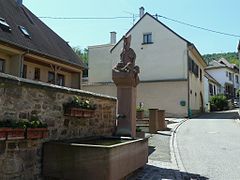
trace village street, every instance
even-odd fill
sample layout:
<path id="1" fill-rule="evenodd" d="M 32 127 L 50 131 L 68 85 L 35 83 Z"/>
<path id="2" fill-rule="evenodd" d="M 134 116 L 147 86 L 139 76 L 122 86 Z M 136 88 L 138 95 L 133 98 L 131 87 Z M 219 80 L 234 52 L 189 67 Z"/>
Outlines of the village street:
<path id="1" fill-rule="evenodd" d="M 159 180 L 163 179 L 180 180 L 188 180 L 192 179 L 197 180 L 205 180 L 209 179 L 218 180 L 236 180 L 240 179 L 240 167 L 239 163 L 240 159 L 239 155 L 240 151 L 239 136 L 240 138 L 240 122 L 235 118 L 238 118 L 237 109 L 228 111 L 212 113 L 207 113 L 196 118 L 190 119 L 182 119 L 166 118 L 167 121 L 171 121 L 168 125 L 169 130 L 165 131 L 160 131 L 156 134 L 151 134 L 149 141 L 149 151 L 148 164 L 143 168 L 134 173 L 132 177 L 128 180 Z"/>
<path id="2" fill-rule="evenodd" d="M 179 155 L 182 162 L 183 168 L 189 173 L 198 174 L 202 176 L 210 179 L 223 180 L 229 179 L 234 180 L 240 179 L 240 155 L 240 145 L 239 141 L 240 133 L 240 123 L 234 119 L 237 117 L 237 110 L 233 111 L 230 111 L 206 114 L 197 118 L 191 119 L 184 122 L 178 129 L 176 138 Z"/>

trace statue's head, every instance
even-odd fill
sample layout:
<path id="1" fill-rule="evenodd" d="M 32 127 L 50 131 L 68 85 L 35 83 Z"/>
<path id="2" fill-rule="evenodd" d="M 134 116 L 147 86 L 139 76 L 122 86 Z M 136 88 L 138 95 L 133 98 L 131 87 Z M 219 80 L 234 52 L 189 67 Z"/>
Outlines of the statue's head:
<path id="1" fill-rule="evenodd" d="M 129 49 L 130 48 L 131 40 L 131 35 L 127 36 L 123 36 L 124 42 L 124 49 Z"/>

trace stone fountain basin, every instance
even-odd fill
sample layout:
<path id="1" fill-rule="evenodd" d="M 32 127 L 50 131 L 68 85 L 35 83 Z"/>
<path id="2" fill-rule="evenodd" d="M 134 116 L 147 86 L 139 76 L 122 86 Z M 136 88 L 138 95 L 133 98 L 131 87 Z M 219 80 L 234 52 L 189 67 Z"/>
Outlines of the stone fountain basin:
<path id="1" fill-rule="evenodd" d="M 77 179 L 96 180 L 118 180 L 123 178 L 137 169 L 143 166 L 147 163 L 148 159 L 148 138 L 142 139 L 136 139 L 113 137 L 89 137 L 91 138 L 65 140 L 63 141 L 54 141 L 45 143 L 43 147 L 43 176 L 49 178 L 66 179 L 79 180 Z"/>

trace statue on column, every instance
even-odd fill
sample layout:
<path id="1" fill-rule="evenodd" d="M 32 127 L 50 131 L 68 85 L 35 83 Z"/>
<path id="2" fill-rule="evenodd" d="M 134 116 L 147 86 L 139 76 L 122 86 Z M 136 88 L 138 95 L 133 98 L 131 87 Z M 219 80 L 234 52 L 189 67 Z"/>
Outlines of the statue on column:
<path id="1" fill-rule="evenodd" d="M 136 88 L 139 83 L 139 79 L 138 75 L 140 70 L 139 71 L 139 67 L 135 65 L 136 55 L 134 51 L 130 46 L 131 42 L 131 36 L 124 36 L 123 39 L 123 47 L 122 51 L 120 55 L 120 61 L 112 70 L 112 77 L 113 81 L 117 87 L 118 110 L 118 114 L 119 114 L 117 123 L 116 134 L 118 136 L 125 136 L 136 137 L 136 106 L 137 88 Z"/>
<path id="2" fill-rule="evenodd" d="M 117 72 L 127 72 L 134 73 L 136 75 L 140 72 L 139 67 L 135 65 L 136 54 L 132 48 L 130 48 L 131 40 L 131 35 L 127 36 L 123 36 L 123 38 L 124 42 L 122 51 L 120 55 L 120 59 L 121 61 L 115 66 L 113 70 Z"/>

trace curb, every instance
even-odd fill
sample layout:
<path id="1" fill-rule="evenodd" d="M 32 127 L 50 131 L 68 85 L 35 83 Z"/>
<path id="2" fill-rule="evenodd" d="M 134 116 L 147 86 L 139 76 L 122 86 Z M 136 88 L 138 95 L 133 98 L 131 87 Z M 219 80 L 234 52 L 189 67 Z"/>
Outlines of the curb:
<path id="1" fill-rule="evenodd" d="M 189 119 L 185 119 L 182 121 L 171 130 L 170 146 L 171 160 L 173 162 L 177 165 L 176 166 L 180 172 L 186 172 L 186 170 L 182 162 L 181 158 L 177 144 L 176 138 L 177 136 L 177 134 L 176 134 L 180 126 L 188 120 Z"/>

